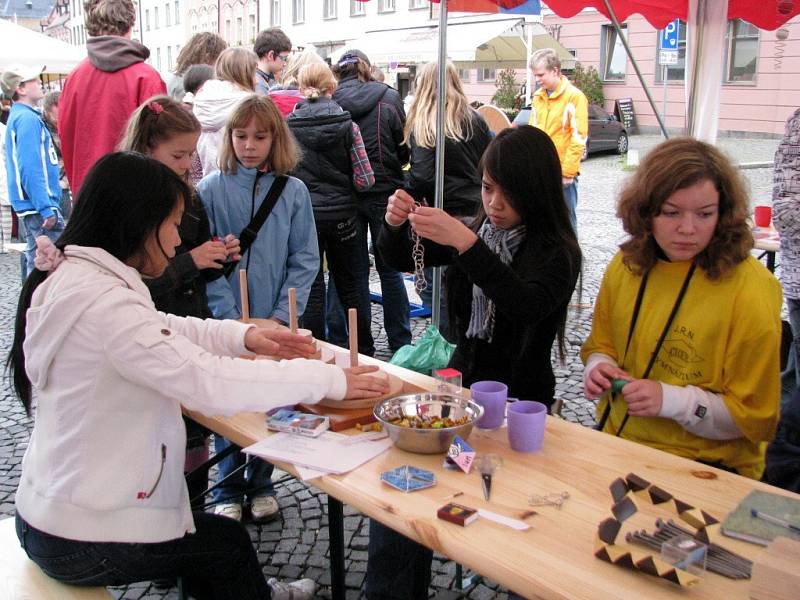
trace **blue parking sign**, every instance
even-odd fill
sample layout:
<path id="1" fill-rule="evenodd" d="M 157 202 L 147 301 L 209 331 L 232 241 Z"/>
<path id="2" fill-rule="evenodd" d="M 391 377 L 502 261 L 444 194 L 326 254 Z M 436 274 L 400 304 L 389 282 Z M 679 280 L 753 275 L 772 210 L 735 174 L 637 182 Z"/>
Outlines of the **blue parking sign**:
<path id="1" fill-rule="evenodd" d="M 664 29 L 660 31 L 659 40 L 659 48 L 662 50 L 678 50 L 678 36 L 680 19 L 675 19 L 666 25 Z"/>

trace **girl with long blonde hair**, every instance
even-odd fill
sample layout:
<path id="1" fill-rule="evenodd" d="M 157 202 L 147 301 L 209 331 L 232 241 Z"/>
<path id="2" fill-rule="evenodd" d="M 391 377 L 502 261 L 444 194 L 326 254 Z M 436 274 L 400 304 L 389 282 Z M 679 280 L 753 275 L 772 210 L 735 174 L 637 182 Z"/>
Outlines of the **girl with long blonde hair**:
<path id="1" fill-rule="evenodd" d="M 478 168 L 478 164 L 491 139 L 488 126 L 481 116 L 470 107 L 455 67 L 449 62 L 445 65 L 446 75 L 445 141 L 444 148 L 444 211 L 464 221 L 471 221 L 481 202 L 481 181 Z M 415 92 L 416 96 L 409 112 L 405 127 L 405 140 L 411 148 L 410 169 L 406 174 L 404 189 L 416 202 L 433 205 L 435 182 L 436 100 L 438 93 L 438 63 L 430 63 L 423 66 L 418 76 Z M 432 286 L 428 285 L 421 295 L 424 306 L 430 307 L 432 299 Z M 440 326 L 443 335 L 449 336 L 448 319 L 441 319 Z M 431 281 L 432 271 L 426 268 L 426 280 Z M 442 310 L 442 315 L 446 315 L 446 310 Z"/>

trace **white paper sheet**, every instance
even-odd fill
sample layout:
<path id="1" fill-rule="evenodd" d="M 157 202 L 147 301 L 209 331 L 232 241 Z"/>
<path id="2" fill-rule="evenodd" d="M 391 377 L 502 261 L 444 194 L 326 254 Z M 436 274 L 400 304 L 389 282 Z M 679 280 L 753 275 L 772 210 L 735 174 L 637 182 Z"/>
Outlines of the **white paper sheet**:
<path id="1" fill-rule="evenodd" d="M 348 436 L 328 431 L 316 438 L 312 438 L 288 433 L 279 433 L 270 436 L 244 449 L 245 453 L 269 460 L 286 462 L 303 467 L 336 474 L 346 473 L 386 451 L 392 444 L 391 440 L 385 439 L 354 444 L 342 443 Z"/>

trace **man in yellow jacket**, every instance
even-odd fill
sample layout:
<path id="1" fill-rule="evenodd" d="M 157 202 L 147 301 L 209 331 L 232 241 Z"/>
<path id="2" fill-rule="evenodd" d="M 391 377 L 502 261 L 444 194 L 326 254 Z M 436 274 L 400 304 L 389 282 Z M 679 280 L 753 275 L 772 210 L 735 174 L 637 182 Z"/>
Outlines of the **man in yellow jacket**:
<path id="1" fill-rule="evenodd" d="M 543 49 L 535 52 L 531 57 L 530 66 L 534 79 L 539 87 L 533 97 L 529 124 L 546 132 L 553 141 L 558 153 L 561 164 L 565 199 L 570 211 L 570 217 L 573 227 L 577 233 L 577 185 L 581 159 L 586 145 L 588 133 L 588 104 L 586 96 L 561 73 L 561 62 L 555 51 L 551 49 Z"/>

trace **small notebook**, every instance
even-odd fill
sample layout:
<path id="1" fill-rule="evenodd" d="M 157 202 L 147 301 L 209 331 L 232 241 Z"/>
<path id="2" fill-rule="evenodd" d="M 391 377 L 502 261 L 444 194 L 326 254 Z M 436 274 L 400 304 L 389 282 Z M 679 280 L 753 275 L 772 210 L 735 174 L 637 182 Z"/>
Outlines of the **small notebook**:
<path id="1" fill-rule="evenodd" d="M 730 537 L 766 546 L 777 537 L 781 536 L 800 541 L 800 534 L 787 528 L 773 524 L 763 519 L 752 516 L 751 510 L 754 509 L 786 521 L 794 525 L 800 525 L 800 501 L 793 498 L 766 492 L 754 490 L 740 502 L 736 509 L 729 514 L 722 527 L 722 533 Z"/>

